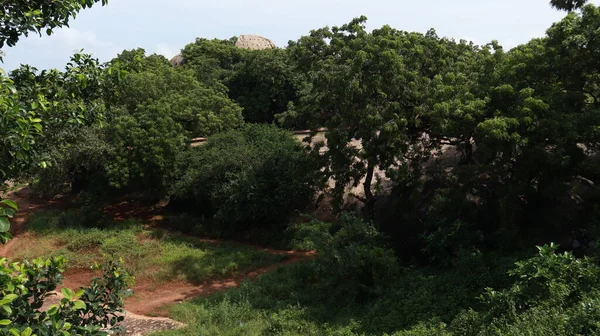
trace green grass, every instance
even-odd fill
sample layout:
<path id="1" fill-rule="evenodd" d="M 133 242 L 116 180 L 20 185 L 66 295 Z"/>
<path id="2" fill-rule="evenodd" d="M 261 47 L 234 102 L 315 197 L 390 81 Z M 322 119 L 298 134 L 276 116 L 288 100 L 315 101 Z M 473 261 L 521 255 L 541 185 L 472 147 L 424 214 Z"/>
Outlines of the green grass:
<path id="1" fill-rule="evenodd" d="M 415 328 L 414 335 L 442 335 L 436 328 L 440 322 L 449 322 L 470 307 L 478 307 L 478 297 L 488 285 L 501 288 L 510 284 L 506 271 L 513 265 L 515 258 L 501 258 L 490 256 L 469 260 L 465 259 L 447 270 L 433 267 L 405 270 L 392 287 L 387 289 L 375 300 L 367 302 L 350 302 L 341 297 L 332 297 L 331 292 L 319 287 L 320 281 L 313 276 L 319 261 L 315 260 L 280 268 L 238 288 L 174 306 L 171 312 L 174 318 L 189 325 L 182 330 L 162 332 L 154 335 L 159 336 L 192 335 L 204 336 L 213 335 L 237 336 L 247 335 L 284 335 L 288 336 L 321 335 L 349 336 L 354 335 L 384 335 Z M 413 335 L 408 330 L 406 335 Z"/>
<path id="2" fill-rule="evenodd" d="M 195 284 L 208 279 L 228 277 L 280 261 L 285 257 L 274 255 L 248 247 L 233 243 L 206 243 L 196 238 L 170 232 L 148 229 L 140 221 L 130 220 L 112 223 L 102 222 L 101 227 L 90 227 L 85 216 L 80 216 L 78 211 L 45 211 L 33 215 L 26 224 L 26 233 L 15 242 L 13 258 L 21 260 L 62 255 L 69 259 L 69 268 L 87 268 L 95 262 L 101 262 L 111 258 L 123 258 L 127 269 L 137 278 L 148 279 L 158 283 L 181 279 Z"/>

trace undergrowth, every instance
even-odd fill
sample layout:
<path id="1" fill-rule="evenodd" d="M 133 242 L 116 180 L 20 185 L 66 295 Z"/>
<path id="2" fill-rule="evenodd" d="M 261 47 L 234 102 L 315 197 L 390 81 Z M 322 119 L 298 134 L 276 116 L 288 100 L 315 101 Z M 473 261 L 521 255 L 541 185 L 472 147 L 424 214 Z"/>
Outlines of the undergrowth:
<path id="1" fill-rule="evenodd" d="M 132 220 L 90 223 L 79 219 L 76 211 L 71 210 L 66 212 L 52 211 L 44 211 L 33 215 L 26 224 L 26 233 L 15 242 L 13 258 L 21 260 L 62 255 L 69 260 L 68 268 L 87 268 L 94 263 L 121 258 L 125 259 L 125 267 L 138 279 L 148 279 L 158 283 L 174 280 L 182 280 L 194 283 L 199 283 L 207 279 L 228 277 L 280 261 L 283 257 L 234 243 L 221 243 L 205 242 L 199 239 L 176 233 L 146 228 L 140 221 Z"/>

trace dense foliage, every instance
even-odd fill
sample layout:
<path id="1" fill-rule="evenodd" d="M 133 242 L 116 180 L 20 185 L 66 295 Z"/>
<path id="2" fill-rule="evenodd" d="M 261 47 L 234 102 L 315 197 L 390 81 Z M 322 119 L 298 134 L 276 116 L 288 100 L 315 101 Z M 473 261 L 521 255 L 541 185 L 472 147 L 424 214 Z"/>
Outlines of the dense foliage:
<path id="1" fill-rule="evenodd" d="M 81 9 L 90 8 L 101 0 L 85 0 L 81 1 L 67 0 L 48 1 L 42 0 L 36 0 L 32 1 L 4 1 L 0 6 L 1 10 L 0 19 L 0 49 L 6 45 L 14 46 L 22 35 L 26 36 L 31 32 L 36 32 L 41 35 L 44 29 L 47 35 L 51 35 L 54 28 L 68 26 L 70 18 L 75 16 Z M 102 0 L 103 5 L 107 4 L 108 0 Z"/>
<path id="2" fill-rule="evenodd" d="M 103 277 L 92 280 L 90 287 L 81 289 L 76 293 L 65 287 L 61 290 L 63 297 L 60 302 L 44 309 L 43 305 L 62 282 L 65 261 L 61 256 L 53 259 L 18 262 L 10 262 L 5 258 L 0 259 L 0 308 L 0 334 L 21 336 L 80 335 L 107 335 L 109 331 L 120 332 L 125 295 L 132 279 L 118 261 L 112 261 L 104 267 L 105 273 Z M 42 80 L 26 66 L 14 76 L 18 86 L 26 86 L 26 90 L 18 91 L 10 78 L 0 68 L 0 134 L 2 138 L 0 152 L 2 163 L 0 167 L 0 181 L 4 190 L 4 180 L 18 178 L 36 164 L 46 168 L 47 162 L 43 160 L 43 152 L 49 148 L 39 144 L 44 125 L 52 130 L 56 123 L 70 123 L 79 124 L 94 123 L 98 112 L 82 103 L 94 99 L 100 89 L 87 81 L 98 79 L 99 71 L 85 72 L 88 68 L 98 69 L 97 62 L 86 56 L 76 55 L 67 68 L 67 72 L 62 76 L 55 72 L 41 74 Z M 43 29 L 50 35 L 53 28 L 67 25 L 70 17 L 75 15 L 80 9 L 89 7 L 98 1 L 65 1 L 51 2 L 42 1 L 32 2 L 19 1 L 3 3 L 0 25 L 0 48 L 6 44 L 13 46 L 22 34 Z M 11 238 L 9 220 L 19 208 L 15 202 L 0 198 L 0 240 L 3 245 Z M 69 96 L 61 95 L 65 91 L 53 90 L 59 83 L 62 90 L 73 90 Z M 73 106 L 71 98 L 78 99 L 79 105 Z M 47 80 L 51 82 L 52 90 L 43 82 Z M 70 70 L 79 69 L 75 78 Z M 24 85 L 19 80 L 30 81 Z M 51 141 L 45 146 L 53 146 Z M 74 129 L 68 126 L 63 129 Z"/>
<path id="3" fill-rule="evenodd" d="M 600 7 L 578 0 L 551 0 L 551 7 L 568 12 L 541 37 L 507 51 L 496 40 L 481 46 L 438 36 L 434 29 L 423 34 L 398 30 L 388 26 L 367 30 L 367 18 L 359 17 L 342 26 L 318 28 L 282 49 L 248 50 L 235 47 L 235 40 L 198 39 L 184 48 L 176 67 L 160 55 L 147 55 L 143 49 L 126 50 L 104 65 L 90 55 L 76 53 L 62 72 L 23 66 L 8 75 L 0 72 L 0 182 L 24 180 L 43 195 L 85 192 L 91 200 L 137 194 L 167 201 L 175 219 L 164 223 L 187 232 L 256 240 L 268 237 L 271 243 L 316 251 L 314 259 L 281 269 L 236 290 L 175 308 L 176 314 L 190 326 L 180 332 L 192 335 L 463 335 L 599 335 L 598 254 L 600 184 Z M 98 294 L 123 290 L 128 276 L 111 263 L 107 276 L 79 294 L 66 291 L 60 305 L 42 313 L 37 306 L 61 279 L 61 258 L 17 264 L 2 261 L 0 324 L 15 329 L 16 334 L 50 334 L 72 330 L 94 335 L 122 305 L 122 297 Z M 0 5 L 0 45 L 13 45 L 23 33 L 67 25 L 70 16 L 98 1 L 15 1 Z M 17 203 L 0 199 L 0 240 L 6 243 Z M 302 212 L 312 213 L 316 204 L 331 221 L 303 220 Z M 303 144 L 290 134 L 289 128 L 314 129 Z M 527 258 L 521 252 L 540 244 L 537 255 Z M 109 310 L 96 309 L 100 301 L 110 304 Z M 50 280 L 38 287 L 41 277 Z"/>
<path id="4" fill-rule="evenodd" d="M 243 108 L 244 121 L 255 123 L 271 123 L 275 121 L 277 115 L 286 111 L 289 103 L 297 100 L 303 83 L 301 77 L 296 69 L 287 49 L 246 50 L 235 47 L 234 43 L 235 39 L 227 40 L 214 40 L 198 39 L 193 43 L 187 45 L 182 51 L 182 55 L 185 61 L 184 68 L 192 70 L 198 80 L 210 86 L 216 86 L 223 85 L 232 99 Z M 305 126 L 304 124 L 297 122 L 291 126 Z"/>
<path id="5" fill-rule="evenodd" d="M 172 203 L 184 209 L 188 209 L 208 219 L 211 230 L 221 234 L 230 236 L 236 233 L 258 229 L 282 230 L 287 225 L 291 215 L 297 210 L 302 211 L 310 204 L 321 181 L 317 163 L 288 132 L 269 125 L 247 125 L 241 129 L 216 135 L 205 145 L 182 152 L 178 159 L 171 192 Z"/>

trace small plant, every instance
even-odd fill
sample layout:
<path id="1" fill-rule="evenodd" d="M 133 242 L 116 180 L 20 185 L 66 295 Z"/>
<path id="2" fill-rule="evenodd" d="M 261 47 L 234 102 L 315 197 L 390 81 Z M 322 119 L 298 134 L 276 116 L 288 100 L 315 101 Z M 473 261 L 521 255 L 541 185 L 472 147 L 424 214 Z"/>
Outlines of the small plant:
<path id="1" fill-rule="evenodd" d="M 12 238 L 11 234 L 8 232 L 10 228 L 10 224 L 9 219 L 13 217 L 15 213 L 18 209 L 17 204 L 13 201 L 6 199 L 0 199 L 0 243 L 4 244 L 5 243 Z"/>
<path id="2" fill-rule="evenodd" d="M 39 259 L 17 263 L 10 263 L 4 258 L 0 259 L 0 321 L 0 335 L 29 335 L 48 336 L 73 334 L 91 336 L 108 335 L 108 331 L 120 331 L 119 323 L 123 320 L 123 297 L 130 292 L 127 289 L 133 279 L 121 268 L 121 262 L 110 262 L 104 268 L 104 277 L 93 279 L 90 287 L 74 292 L 66 287 L 61 290 L 63 297 L 58 304 L 51 305 L 46 311 L 42 308 L 47 299 L 54 295 L 58 285 L 63 281 L 62 271 L 66 261 L 62 256 L 50 259 Z"/>

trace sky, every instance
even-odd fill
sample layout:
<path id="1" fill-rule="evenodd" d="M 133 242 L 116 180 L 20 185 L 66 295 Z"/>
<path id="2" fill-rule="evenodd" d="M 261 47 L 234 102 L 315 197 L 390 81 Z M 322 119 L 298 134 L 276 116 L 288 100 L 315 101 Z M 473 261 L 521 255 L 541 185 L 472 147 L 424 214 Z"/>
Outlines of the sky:
<path id="1" fill-rule="evenodd" d="M 551 8 L 548 0 L 310 0 L 146 0 L 109 0 L 108 6 L 97 5 L 91 9 L 81 11 L 71 23 L 69 28 L 56 29 L 54 36 L 41 36 L 33 35 L 21 39 L 15 47 L 2 49 L 5 53 L 3 68 L 10 70 L 17 68 L 21 64 L 31 64 L 39 69 L 54 68 L 63 69 L 69 58 L 74 52 L 82 49 L 103 61 L 108 61 L 125 49 L 143 48 L 149 53 L 158 53 L 172 59 L 186 44 L 193 42 L 197 37 L 226 39 L 243 34 L 257 34 L 271 39 L 278 47 L 285 47 L 290 40 L 295 40 L 315 29 L 326 26 L 342 25 L 355 17 L 365 15 L 368 19 L 367 28 L 372 29 L 388 24 L 394 28 L 407 31 L 425 32 L 431 28 L 435 28 L 439 36 L 470 40 L 478 44 L 484 44 L 496 39 L 507 49 L 544 35 L 551 24 L 563 18 L 566 14 Z M 593 3 L 600 4 L 600 0 L 592 0 Z"/>

